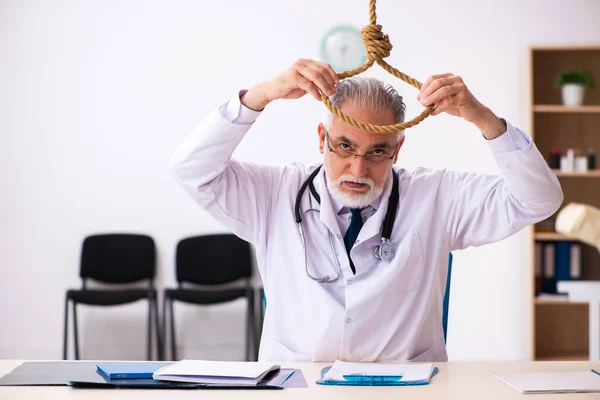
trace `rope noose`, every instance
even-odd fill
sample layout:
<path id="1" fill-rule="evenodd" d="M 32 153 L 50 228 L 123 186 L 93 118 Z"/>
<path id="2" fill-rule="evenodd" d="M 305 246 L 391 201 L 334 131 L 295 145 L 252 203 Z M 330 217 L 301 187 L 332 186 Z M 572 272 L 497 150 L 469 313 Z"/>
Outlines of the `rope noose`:
<path id="1" fill-rule="evenodd" d="M 366 56 L 367 60 L 360 66 L 354 69 L 338 73 L 340 79 L 348 78 L 364 72 L 372 66 L 375 62 L 389 73 L 420 90 L 423 84 L 391 66 L 383 59 L 389 56 L 393 46 L 390 41 L 388 35 L 382 32 L 382 26 L 376 23 L 376 0 L 370 0 L 369 5 L 369 25 L 365 26 L 361 31 L 361 36 L 366 49 Z M 430 115 L 434 105 L 428 106 L 420 115 L 409 121 L 393 125 L 374 125 L 359 121 L 342 113 L 330 100 L 328 96 L 322 93 L 321 98 L 326 106 L 332 114 L 346 122 L 363 130 L 379 133 L 392 133 L 412 127 L 418 124 Z"/>

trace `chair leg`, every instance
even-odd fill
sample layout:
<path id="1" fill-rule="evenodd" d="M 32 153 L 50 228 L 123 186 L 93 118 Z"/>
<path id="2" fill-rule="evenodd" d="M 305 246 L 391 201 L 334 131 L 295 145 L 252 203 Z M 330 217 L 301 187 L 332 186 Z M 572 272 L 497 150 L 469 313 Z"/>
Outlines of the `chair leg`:
<path id="1" fill-rule="evenodd" d="M 64 331 L 63 346 L 63 360 L 67 360 L 68 339 L 68 314 L 69 298 L 67 294 L 65 302 L 64 327 Z"/>
<path id="2" fill-rule="evenodd" d="M 153 302 L 152 297 L 152 295 L 149 295 L 148 300 L 148 307 L 147 330 L 147 350 L 146 348 L 147 354 L 147 360 L 150 361 L 152 360 L 152 306 Z"/>
<path id="3" fill-rule="evenodd" d="M 171 345 L 171 354 L 174 362 L 178 360 L 176 350 L 176 337 L 175 332 L 174 311 L 173 300 L 171 297 L 170 302 L 170 323 Z"/>
<path id="4" fill-rule="evenodd" d="M 258 360 L 258 355 L 260 347 L 260 342 L 262 335 L 263 327 L 264 323 L 265 309 L 265 299 L 264 288 L 261 288 L 259 292 L 258 303 L 258 320 L 256 328 L 256 346 L 257 358 Z"/>
<path id="5" fill-rule="evenodd" d="M 245 335 L 245 359 L 246 361 L 250 361 L 250 302 L 249 298 L 247 298 L 248 304 L 247 303 L 246 317 L 245 326 L 246 324 Z"/>
<path id="6" fill-rule="evenodd" d="M 162 317 L 162 353 L 164 360 L 171 360 L 168 357 L 166 348 L 167 344 L 166 326 L 167 324 L 167 301 L 168 297 L 166 293 L 163 294 Z"/>
<path id="7" fill-rule="evenodd" d="M 73 314 L 74 332 L 74 336 L 75 356 L 75 360 L 79 360 L 79 347 L 78 332 L 77 311 L 77 304 L 74 300 L 73 303 Z"/>
<path id="8" fill-rule="evenodd" d="M 254 310 L 254 298 L 253 293 L 251 289 L 249 289 L 247 294 L 248 308 L 247 306 L 246 331 L 246 361 L 251 361 L 251 348 L 254 354 L 255 340 L 255 332 L 254 317 L 255 319 Z"/>
<path id="9" fill-rule="evenodd" d="M 164 359 L 162 352 L 163 351 L 162 340 L 163 340 L 160 331 L 160 324 L 158 310 L 158 299 L 156 293 L 153 300 L 154 314 L 155 329 L 156 339 L 156 350 L 157 358 L 159 361 Z"/>

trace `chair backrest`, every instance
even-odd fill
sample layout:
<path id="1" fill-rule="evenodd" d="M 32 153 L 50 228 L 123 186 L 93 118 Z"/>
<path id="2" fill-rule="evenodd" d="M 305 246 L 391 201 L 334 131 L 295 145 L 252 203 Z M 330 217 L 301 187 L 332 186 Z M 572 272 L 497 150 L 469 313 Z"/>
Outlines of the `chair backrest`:
<path id="1" fill-rule="evenodd" d="M 155 274 L 156 252 L 154 240 L 149 236 L 137 234 L 101 234 L 86 237 L 83 243 L 80 270 L 80 275 L 84 280 L 88 278 L 107 283 L 130 283 L 146 279 L 152 280 Z"/>
<path id="2" fill-rule="evenodd" d="M 449 309 L 450 289 L 452 266 L 453 257 L 452 253 L 449 253 L 448 264 L 448 270 L 446 284 L 445 292 L 443 302 L 443 309 L 442 322 L 445 342 L 446 342 L 447 334 L 448 319 Z"/>
<path id="3" fill-rule="evenodd" d="M 252 256 L 250 244 L 233 234 L 214 234 L 190 237 L 183 239 L 177 244 L 176 259 L 176 279 L 180 284 L 184 282 L 206 285 L 216 285 L 231 282 L 243 278 L 250 278 L 252 274 Z"/>

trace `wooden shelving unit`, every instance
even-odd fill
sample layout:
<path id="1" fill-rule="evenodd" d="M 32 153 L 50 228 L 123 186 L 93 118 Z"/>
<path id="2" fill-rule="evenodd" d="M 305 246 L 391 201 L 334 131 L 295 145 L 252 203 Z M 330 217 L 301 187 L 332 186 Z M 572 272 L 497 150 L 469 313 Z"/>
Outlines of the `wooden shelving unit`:
<path id="1" fill-rule="evenodd" d="M 536 232 L 535 235 L 535 240 L 542 241 L 568 241 L 572 240 L 571 238 L 555 232 Z"/>
<path id="2" fill-rule="evenodd" d="M 540 113 L 600 113 L 600 106 L 588 105 L 584 105 L 576 107 L 568 107 L 561 105 L 533 105 L 533 111 Z"/>
<path id="3" fill-rule="evenodd" d="M 530 108 L 531 122 L 530 133 L 540 152 L 548 159 L 552 148 L 558 148 L 563 156 L 568 148 L 578 149 L 585 154 L 591 147 L 598 155 L 596 168 L 600 167 L 600 45 L 594 46 L 551 46 L 531 47 L 530 54 L 531 104 Z M 584 302 L 571 302 L 563 298 L 536 298 L 533 283 L 530 290 L 532 322 L 532 334 L 531 359 L 545 361 L 587 360 L 589 348 L 588 335 L 588 304 Z M 565 196 L 564 206 L 573 201 L 600 207 L 600 181 L 591 178 L 600 178 L 600 170 L 568 173 L 554 170 L 559 179 Z M 586 89 L 584 104 L 578 107 L 566 107 L 562 105 L 561 92 L 554 84 L 555 78 L 560 71 L 583 68 L 590 72 L 595 83 L 596 89 Z M 538 229 L 532 229 L 531 247 L 532 261 L 529 282 L 535 282 L 535 261 L 536 253 L 533 249 L 536 241 L 551 242 L 571 240 L 554 232 L 540 231 L 554 226 L 555 214 L 549 220 L 539 224 Z M 582 279 L 600 280 L 600 253 L 596 249 L 582 243 Z"/>
<path id="4" fill-rule="evenodd" d="M 554 170 L 555 174 L 559 177 L 568 178 L 570 177 L 575 178 L 596 178 L 600 177 L 600 170 L 591 170 L 584 172 L 562 172 L 559 170 Z"/>
<path id="5" fill-rule="evenodd" d="M 580 353 L 575 352 L 571 353 L 566 353 L 562 354 L 560 353 L 544 355 L 538 357 L 537 360 L 540 361 L 588 361 L 589 357 L 588 353 Z"/>
<path id="6" fill-rule="evenodd" d="M 535 304 L 543 306 L 544 305 L 556 305 L 573 306 L 577 306 L 586 305 L 589 303 L 576 301 L 558 300 L 544 299 L 536 298 L 535 300 Z"/>

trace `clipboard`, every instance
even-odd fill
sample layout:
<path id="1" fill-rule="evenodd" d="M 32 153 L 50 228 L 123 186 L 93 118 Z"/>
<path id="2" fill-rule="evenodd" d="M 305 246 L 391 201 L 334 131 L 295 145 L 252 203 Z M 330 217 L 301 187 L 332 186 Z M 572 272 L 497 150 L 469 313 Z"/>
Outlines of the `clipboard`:
<path id="1" fill-rule="evenodd" d="M 326 366 L 321 371 L 321 378 L 315 382 L 320 385 L 337 386 L 421 386 L 428 385 L 429 381 L 404 382 L 401 380 L 402 376 L 384 376 L 362 375 L 344 375 L 346 381 L 330 380 L 325 380 L 325 375 L 331 368 L 331 366 Z M 434 367 L 431 377 L 432 379 L 439 372 L 438 368 Z"/>

